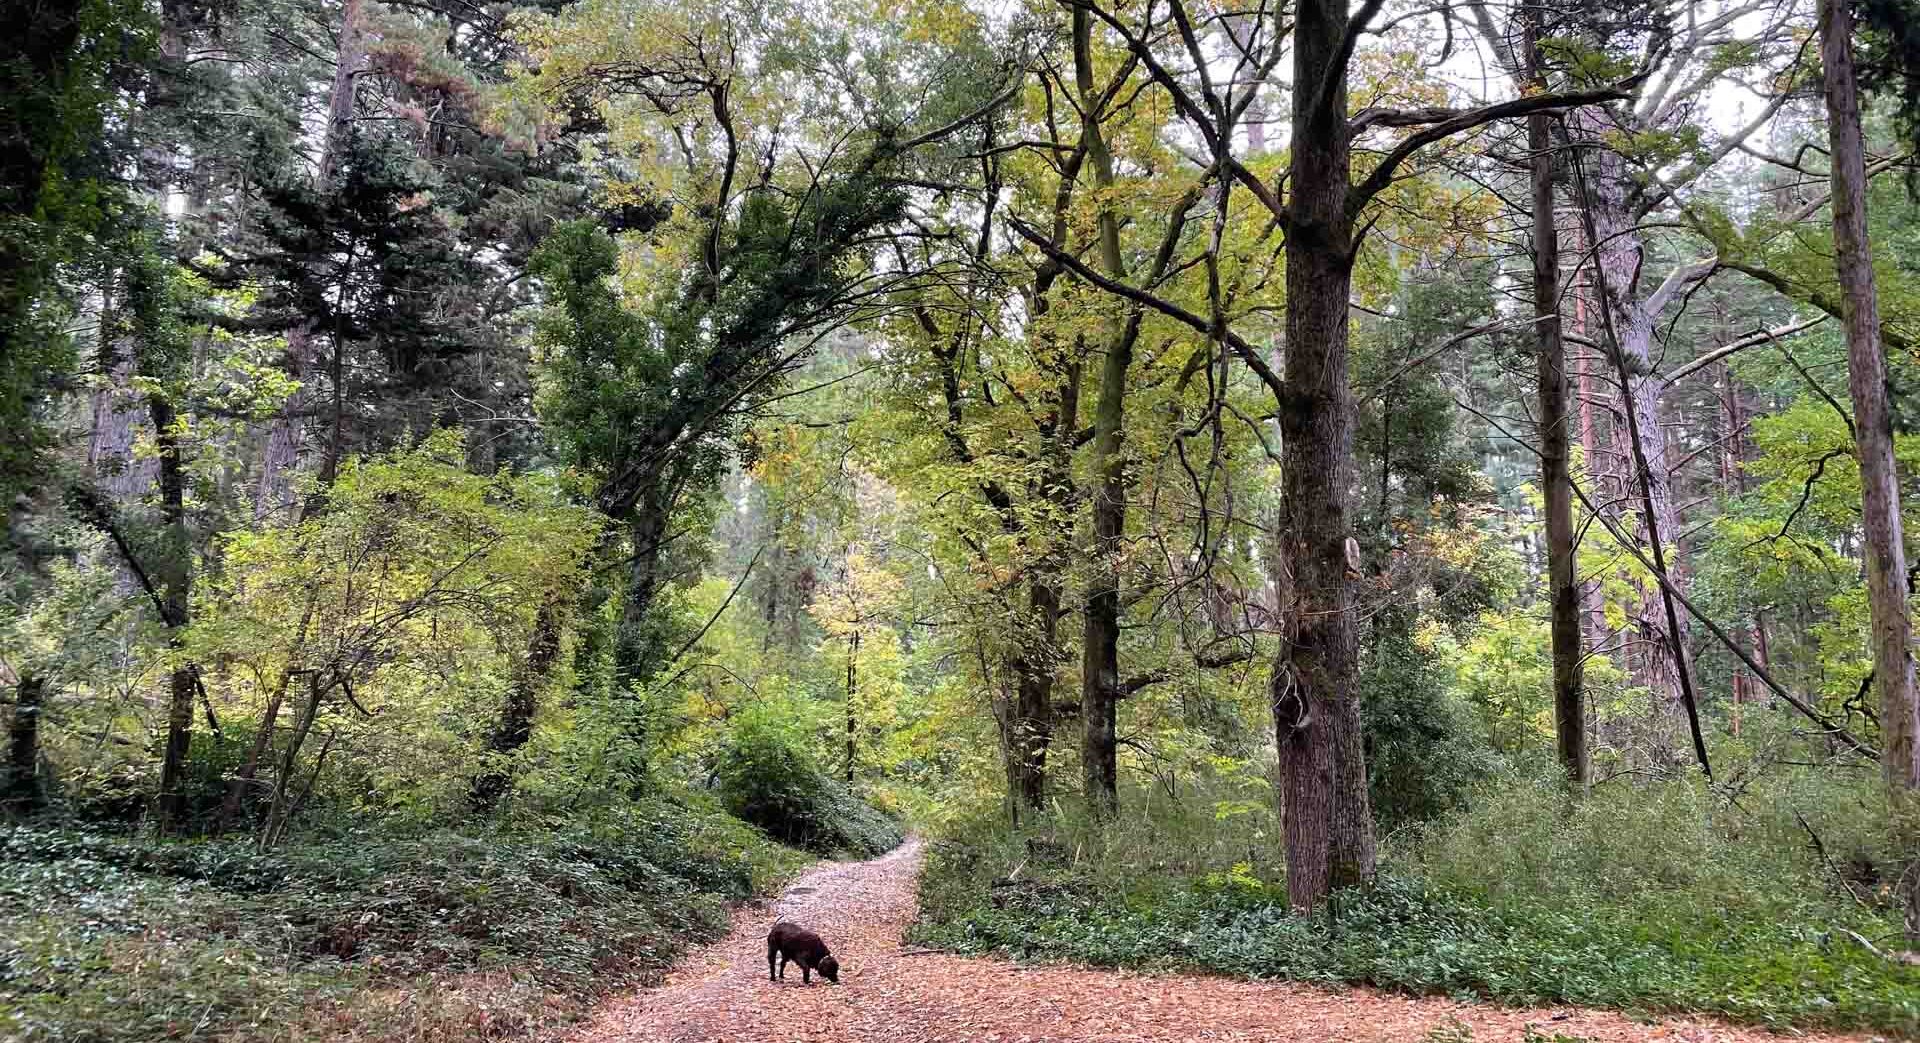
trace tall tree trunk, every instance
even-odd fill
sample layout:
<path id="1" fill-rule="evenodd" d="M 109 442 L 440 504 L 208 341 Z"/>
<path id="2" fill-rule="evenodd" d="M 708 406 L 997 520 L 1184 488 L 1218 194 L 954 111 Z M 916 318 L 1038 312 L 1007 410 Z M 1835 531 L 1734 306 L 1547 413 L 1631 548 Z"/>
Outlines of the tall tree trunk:
<path id="1" fill-rule="evenodd" d="M 1666 486 L 1665 455 L 1651 452 L 1649 446 L 1664 442 L 1664 435 L 1657 429 L 1649 435 L 1642 426 L 1643 404 L 1650 405 L 1656 419 L 1658 399 L 1651 380 L 1642 380 L 1646 372 L 1624 345 L 1616 311 L 1611 306 L 1602 310 L 1603 326 L 1625 405 L 1626 440 L 1635 469 L 1647 540 L 1657 586 L 1665 656 L 1671 663 L 1697 762 L 1709 781 L 1713 775 L 1699 718 L 1686 635 L 1669 583 L 1679 585 L 1668 565 L 1664 542 L 1667 519 L 1673 517 L 1670 509 L 1663 511 L 1656 498 Z M 1598 243 L 1606 241 L 1596 225 L 1593 184 L 1583 174 L 1580 179 L 1589 240 Z M 1603 262 L 1594 271 L 1602 301 L 1622 300 L 1610 281 L 1614 274 Z M 1635 381 L 1646 387 L 1647 395 L 1643 403 Z M 1649 312 L 1635 304 L 1634 313 L 1644 316 Z"/>
<path id="2" fill-rule="evenodd" d="M 1601 143 L 1611 130 L 1598 108 L 1575 110 L 1569 117 L 1592 156 L 1580 202 L 1591 227 L 1587 232 L 1593 251 L 1599 312 L 1626 373 L 1622 390 L 1622 421 L 1639 433 L 1637 455 L 1645 457 L 1642 530 L 1650 536 L 1656 531 L 1673 540 L 1683 531 L 1672 490 L 1662 395 L 1666 382 L 1655 375 L 1654 333 L 1658 317 L 1641 291 L 1647 260 L 1632 196 L 1633 177 L 1623 156 Z M 1638 615 L 1647 650 L 1647 683 L 1666 694 L 1672 706 L 1684 707 L 1684 677 L 1690 676 L 1688 620 L 1668 611 L 1659 585 L 1644 585 Z M 1683 592 L 1688 587 L 1688 574 L 1682 549 L 1676 542 L 1667 558 L 1668 576 Z M 1634 456 L 1620 461 L 1638 471 Z"/>
<path id="3" fill-rule="evenodd" d="M 1915 671 L 1909 648 L 1911 638 L 1906 557 L 1887 378 L 1866 214 L 1866 176 L 1858 93 L 1851 45 L 1852 13 L 1847 0 L 1823 0 L 1820 29 L 1823 78 L 1829 121 L 1834 248 L 1848 347 L 1850 397 L 1854 413 L 1854 436 L 1862 483 L 1866 581 L 1868 586 L 1875 682 L 1879 690 L 1882 765 L 1892 813 L 1896 857 L 1903 861 L 1908 939 L 1920 936 L 1920 783 L 1920 697 L 1916 696 Z"/>
<path id="4" fill-rule="evenodd" d="M 1120 610 L 1120 561 L 1126 514 L 1126 482 L 1124 450 L 1124 408 L 1133 342 L 1123 321 L 1110 322 L 1094 420 L 1093 457 L 1093 548 L 1086 601 L 1082 657 L 1082 691 L 1084 796 L 1096 814 L 1110 814 L 1117 809 L 1117 707 L 1120 696 L 1118 657 Z M 1103 117 L 1092 66 L 1091 15 L 1077 6 L 1073 13 L 1073 41 L 1077 91 L 1080 95 L 1083 141 L 1099 195 L 1098 250 L 1101 265 L 1112 278 L 1125 279 L 1125 262 L 1121 253 L 1118 218 L 1107 196 L 1114 182 L 1113 163 L 1100 123 Z"/>
<path id="5" fill-rule="evenodd" d="M 1528 117 L 1533 231 L 1532 252 L 1540 442 L 1551 619 L 1551 646 L 1556 749 L 1564 771 L 1583 790 L 1591 782 L 1582 683 L 1581 594 L 1577 580 L 1570 463 L 1570 424 L 1565 347 L 1560 320 L 1559 240 L 1556 222 L 1551 115 L 1538 113 Z M 1540 18 L 1536 9 L 1527 9 L 1523 47 L 1535 89 L 1545 88 L 1538 49 Z"/>
<path id="6" fill-rule="evenodd" d="M 1357 689 L 1357 646 L 1348 569 L 1348 504 L 1354 407 L 1348 382 L 1349 301 L 1354 242 L 1348 203 L 1351 164 L 1343 38 L 1350 24 L 1347 0 L 1303 0 L 1296 9 L 1288 223 L 1285 245 L 1287 309 L 1284 393 L 1277 402 L 1283 441 L 1282 532 L 1293 571 L 1290 612 L 1274 676 L 1274 714 L 1281 760 L 1289 898 L 1295 908 L 1312 909 L 1333 889 L 1363 882 L 1375 872 L 1375 851 Z"/>
<path id="7" fill-rule="evenodd" d="M 255 492 L 254 513 L 256 522 L 291 511 L 294 505 L 293 480 L 304 447 L 306 416 L 317 400 L 310 386 L 315 363 L 314 340 L 318 330 L 309 318 L 286 330 L 286 364 L 290 376 L 300 385 L 270 423 Z M 335 74 L 329 94 L 326 131 L 322 141 L 315 183 L 317 193 L 323 201 L 331 196 L 341 159 L 351 141 L 357 94 L 357 81 L 365 71 L 367 57 L 362 22 L 362 0 L 344 0 L 336 48 Z M 337 457 L 339 434 L 336 429 L 329 458 Z M 332 347 L 337 360 L 342 347 L 336 344 Z M 340 411 L 336 407 L 334 420 L 339 423 Z M 342 393 L 336 385 L 336 398 Z"/>
<path id="8" fill-rule="evenodd" d="M 260 471 L 254 492 L 253 512 L 255 521 L 286 520 L 296 503 L 293 480 L 298 468 L 305 438 L 305 414 L 310 410 L 313 399 L 311 388 L 311 332 L 308 324 L 302 323 L 286 332 L 285 364 L 288 374 L 296 383 L 296 388 L 269 423 L 261 458 Z"/>
<path id="9" fill-rule="evenodd" d="M 1010 776 L 1018 803 L 1028 809 L 1040 809 L 1046 804 L 1047 788 L 1046 760 L 1052 733 L 1052 697 L 1055 671 L 1059 660 L 1058 637 L 1061 591 L 1055 578 L 1035 578 L 1028 587 L 1028 608 L 1035 621 L 1037 642 L 1017 655 L 1013 670 L 1017 688 L 1013 711 Z"/>
<path id="10" fill-rule="evenodd" d="M 184 506 L 185 476 L 173 404 L 161 394 L 150 395 L 150 410 L 155 430 L 165 542 L 157 557 L 156 575 L 174 648 L 178 648 L 184 628 L 188 625 L 192 563 Z M 175 832 L 184 826 L 187 809 L 186 780 L 196 686 L 196 672 L 193 664 L 182 661 L 170 674 L 168 725 L 161 767 L 159 803 L 159 825 L 163 832 Z"/>
<path id="11" fill-rule="evenodd" d="M 486 745 L 494 760 L 472 783 L 469 793 L 469 805 L 478 812 L 490 812 L 514 782 L 507 760 L 530 741 L 540 692 L 550 674 L 561 647 L 560 613 L 565 593 L 556 591 L 546 595 L 537 611 L 527 650 L 510 682 L 507 698 Z"/>
<path id="12" fill-rule="evenodd" d="M 1722 388 L 1723 422 L 1724 431 L 1721 455 L 1721 493 L 1729 502 L 1744 492 L 1742 469 L 1744 460 L 1743 437 L 1745 422 L 1739 387 L 1734 378 L 1730 363 L 1722 362 L 1718 368 Z M 1732 678 L 1731 734 L 1738 738 L 1742 729 L 1742 705 L 1752 700 L 1752 678 L 1746 670 L 1736 666 Z M 1750 637 L 1754 627 L 1746 628 Z M 1722 316 L 1722 326 L 1726 326 L 1726 318 Z"/>
<path id="13" fill-rule="evenodd" d="M 648 479 L 642 487 L 647 491 L 631 511 L 629 529 L 631 546 L 620 621 L 614 648 L 614 679 L 616 690 L 640 685 L 652 676 L 659 666 L 653 659 L 661 652 L 650 610 L 662 584 L 661 556 L 671 520 L 671 506 L 658 497 L 660 480 Z"/>
<path id="14" fill-rule="evenodd" d="M 45 693 L 45 678 L 34 674 L 24 674 L 17 680 L 14 705 L 8 728 L 8 770 L 4 788 L 0 790 L 0 805 L 17 814 L 39 809 L 44 800 L 44 791 L 39 774 L 39 733 Z"/>
<path id="15" fill-rule="evenodd" d="M 850 635 L 846 671 L 845 722 L 845 781 L 849 786 L 855 782 L 857 750 L 857 659 L 861 636 L 857 630 Z"/>
<path id="16" fill-rule="evenodd" d="M 91 419 L 86 461 L 88 473 L 118 506 L 138 503 L 154 484 L 155 472 L 153 461 L 135 458 L 134 447 L 143 424 L 141 395 L 133 388 L 135 347 L 108 310 L 103 313 L 100 360 L 103 383 L 91 396 Z"/>
<path id="17" fill-rule="evenodd" d="M 1012 775 L 1017 805 L 1036 810 L 1045 807 L 1047 791 L 1046 759 L 1052 738 L 1054 677 L 1063 657 L 1058 639 L 1067 551 L 1071 543 L 1074 490 L 1070 463 L 1077 422 L 1081 365 L 1069 363 L 1058 387 L 1056 409 L 1042 435 L 1046 447 L 1044 464 L 1033 491 L 1034 497 L 1050 507 L 1043 519 L 1029 524 L 1029 537 L 1042 542 L 1043 548 L 1029 575 L 1027 605 L 1031 638 L 1022 641 L 1014 673 L 1018 685 L 1013 719 L 1015 760 Z M 1044 284 L 1036 296 L 1035 316 L 1045 314 L 1047 301 Z"/>
<path id="18" fill-rule="evenodd" d="M 1593 379 L 1593 359 L 1591 353 L 1583 350 L 1576 357 L 1580 426 L 1580 439 L 1584 469 L 1590 481 L 1604 475 L 1603 446 L 1596 416 L 1595 398 L 1603 389 Z M 1601 648 L 1607 645 L 1611 634 L 1606 618 L 1600 580 L 1596 577 L 1583 585 L 1582 594 L 1588 643 L 1590 647 Z M 1592 339 L 1586 319 L 1586 287 L 1577 274 L 1571 293 L 1574 334 L 1586 342 Z M 1574 234 L 1574 252 L 1583 253 L 1581 231 L 1577 226 L 1571 230 Z"/>

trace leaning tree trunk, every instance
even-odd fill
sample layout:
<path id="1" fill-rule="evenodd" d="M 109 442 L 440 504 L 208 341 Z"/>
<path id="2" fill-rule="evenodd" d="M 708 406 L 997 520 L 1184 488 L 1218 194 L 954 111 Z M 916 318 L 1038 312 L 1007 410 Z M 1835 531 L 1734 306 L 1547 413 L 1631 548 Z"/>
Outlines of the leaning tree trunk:
<path id="1" fill-rule="evenodd" d="M 1858 93 L 1851 46 L 1852 14 L 1846 0 L 1823 0 L 1820 29 L 1824 87 L 1829 118 L 1834 249 L 1848 346 L 1850 396 L 1854 412 L 1855 446 L 1861 474 L 1865 558 L 1875 682 L 1879 692 L 1882 764 L 1892 812 L 1896 856 L 1904 862 L 1908 937 L 1920 934 L 1920 826 L 1920 698 L 1916 697 L 1915 671 L 1909 648 L 1911 632 L 1901 510 L 1887 378 L 1866 216 L 1866 178 Z"/>
<path id="2" fill-rule="evenodd" d="M 560 612 L 565 592 L 548 593 L 538 608 L 526 654 L 511 678 L 507 700 L 486 745 L 494 760 L 472 783 L 469 793 L 469 804 L 477 812 L 490 812 L 514 782 L 507 760 L 530 742 L 540 689 L 545 685 L 560 651 L 561 641 Z"/>
<path id="3" fill-rule="evenodd" d="M 1579 109 L 1569 116 L 1593 156 L 1580 202 L 1590 222 L 1599 309 L 1627 373 L 1622 407 L 1632 415 L 1621 420 L 1639 431 L 1639 452 L 1646 460 L 1642 530 L 1675 540 L 1683 530 L 1672 492 L 1662 399 L 1665 381 L 1655 375 L 1654 335 L 1657 318 L 1642 299 L 1642 280 L 1646 271 L 1646 253 L 1630 193 L 1632 177 L 1623 156 L 1600 143 L 1610 130 L 1597 109 Z M 1690 676 L 1688 623 L 1684 615 L 1669 616 L 1659 584 L 1644 585 L 1636 620 L 1644 636 L 1646 680 L 1676 706 L 1683 705 L 1683 677 Z M 1687 567 L 1676 541 L 1668 564 L 1668 578 L 1684 591 L 1688 585 Z"/>
<path id="4" fill-rule="evenodd" d="M 1289 618 L 1274 675 L 1274 715 L 1281 761 L 1289 900 L 1298 909 L 1312 909 L 1334 889 L 1360 883 L 1375 872 L 1375 852 L 1357 690 L 1357 644 L 1349 583 L 1348 496 L 1354 407 L 1348 383 L 1349 298 L 1354 237 L 1348 205 L 1351 165 L 1343 39 L 1349 20 L 1347 0 L 1305 0 L 1296 7 L 1289 216 L 1285 245 L 1287 306 L 1284 393 L 1277 402 L 1283 441 L 1282 532 L 1286 559 L 1294 569 Z"/>
<path id="5" fill-rule="evenodd" d="M 1622 338 L 1627 335 L 1618 322 L 1619 315 L 1612 307 L 1602 307 L 1605 341 L 1615 367 L 1618 385 L 1627 402 L 1624 411 L 1627 447 L 1631 456 L 1654 579 L 1657 585 L 1658 613 L 1663 626 L 1665 659 L 1671 666 L 1679 700 L 1687 722 L 1695 757 L 1704 775 L 1711 781 L 1712 772 L 1698 711 L 1682 613 L 1675 602 L 1679 584 L 1665 554 L 1666 523 L 1672 512 L 1663 510 L 1656 499 L 1667 486 L 1664 453 L 1656 455 L 1649 447 L 1665 442 L 1661 431 L 1646 432 L 1642 426 L 1643 411 L 1635 381 L 1648 386 L 1646 362 L 1637 362 Z M 1604 243 L 1607 237 L 1597 226 L 1596 192 L 1591 181 L 1581 172 L 1579 179 L 1589 242 Z M 1602 301 L 1628 300 L 1611 281 L 1617 275 L 1603 262 L 1593 271 Z M 1633 314 L 1647 317 L 1651 312 L 1633 302 Z M 1646 399 L 1657 417 L 1657 394 Z"/>
<path id="6" fill-rule="evenodd" d="M 1117 707 L 1120 697 L 1118 647 L 1120 616 L 1120 560 L 1126 513 L 1126 482 L 1123 446 L 1125 397 L 1134 344 L 1124 322 L 1114 321 L 1109 326 L 1099 394 L 1095 408 L 1092 470 L 1094 475 L 1093 517 L 1094 543 L 1086 602 L 1082 656 L 1083 765 L 1085 797 L 1095 814 L 1110 814 L 1117 810 Z M 1113 162 L 1099 122 L 1103 118 L 1092 67 L 1091 16 L 1076 6 L 1073 19 L 1076 83 L 1082 104 L 1082 135 L 1097 191 L 1108 193 L 1114 181 Z M 1107 275 L 1122 280 L 1126 273 L 1120 245 L 1118 217 L 1104 193 L 1099 200 L 1098 241 L 1100 262 Z"/>
<path id="7" fill-rule="evenodd" d="M 1554 164 L 1550 114 L 1537 113 L 1527 118 L 1533 229 L 1532 253 L 1541 465 L 1547 547 L 1556 748 L 1564 771 L 1577 786 L 1587 787 L 1590 776 L 1582 686 L 1581 593 L 1577 578 L 1570 464 L 1570 423 L 1565 346 L 1560 318 L 1559 238 L 1555 218 Z M 1535 89 L 1545 89 L 1538 48 L 1540 21 L 1537 9 L 1525 13 L 1525 57 Z"/>

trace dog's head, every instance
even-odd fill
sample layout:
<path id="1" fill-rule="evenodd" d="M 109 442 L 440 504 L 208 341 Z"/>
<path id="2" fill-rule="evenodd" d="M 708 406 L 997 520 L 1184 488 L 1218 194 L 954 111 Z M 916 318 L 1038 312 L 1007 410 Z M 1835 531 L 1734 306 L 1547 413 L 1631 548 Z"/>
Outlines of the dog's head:
<path id="1" fill-rule="evenodd" d="M 830 982 L 834 984 L 839 984 L 839 965 L 836 958 L 830 955 L 822 959 L 817 968 L 820 974 Z"/>

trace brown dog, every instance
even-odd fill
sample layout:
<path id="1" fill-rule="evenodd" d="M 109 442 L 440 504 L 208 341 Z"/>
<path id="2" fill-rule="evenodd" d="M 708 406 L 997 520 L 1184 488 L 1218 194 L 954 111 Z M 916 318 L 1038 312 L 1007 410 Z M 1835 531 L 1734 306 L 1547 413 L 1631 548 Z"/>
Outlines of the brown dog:
<path id="1" fill-rule="evenodd" d="M 803 974 L 803 984 L 811 984 L 810 973 L 816 970 L 829 982 L 838 984 L 839 964 L 818 935 L 795 924 L 782 921 L 774 925 L 767 938 L 767 953 L 770 981 L 783 979 L 787 962 L 791 960 L 801 966 Z M 776 956 L 779 964 L 776 973 Z"/>

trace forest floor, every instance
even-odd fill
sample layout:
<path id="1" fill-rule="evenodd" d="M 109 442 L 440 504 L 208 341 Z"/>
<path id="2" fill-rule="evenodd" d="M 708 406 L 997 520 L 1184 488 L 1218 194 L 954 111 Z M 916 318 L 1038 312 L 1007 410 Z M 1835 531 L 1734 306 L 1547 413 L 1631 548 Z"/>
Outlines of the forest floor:
<path id="1" fill-rule="evenodd" d="M 572 1043 L 731 1043 L 738 1041 L 837 1041 L 841 1043 L 1046 1043 L 1095 1040 L 1122 1043 L 1255 1040 L 1283 1043 L 1534 1041 L 1541 1043 L 1623 1043 L 1647 1040 L 1723 1043 L 1787 1039 L 1758 1028 L 1693 1019 L 1641 1019 L 1618 1013 L 1577 1009 L 1517 1009 L 1431 997 L 1408 997 L 1360 988 L 1342 989 L 1175 974 L 1129 972 L 954 956 L 903 945 L 902 933 L 914 918 L 920 843 L 914 840 L 871 862 L 825 863 L 797 879 L 777 902 L 741 908 L 727 937 L 691 955 L 659 986 L 610 1002 L 567 1038 Z M 842 985 L 801 986 L 797 964 L 780 984 L 766 979 L 766 929 L 782 917 L 820 932 L 842 964 Z M 1801 1040 L 1865 1041 L 1871 1036 L 1797 1035 Z"/>

